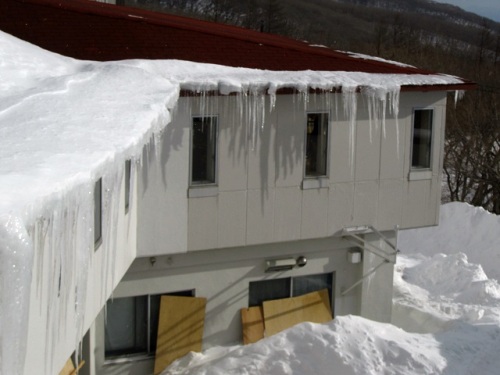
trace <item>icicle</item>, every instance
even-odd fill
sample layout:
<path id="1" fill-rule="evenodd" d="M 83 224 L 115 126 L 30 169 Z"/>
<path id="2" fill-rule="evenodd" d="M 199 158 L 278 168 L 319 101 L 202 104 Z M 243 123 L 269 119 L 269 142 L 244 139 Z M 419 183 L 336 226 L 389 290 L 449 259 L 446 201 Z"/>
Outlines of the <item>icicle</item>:
<path id="1" fill-rule="evenodd" d="M 247 111 L 247 122 L 251 127 L 252 144 L 251 149 L 255 151 L 257 139 L 257 128 L 263 129 L 265 122 L 265 93 L 257 86 L 250 89 L 246 105 Z"/>
<path id="2" fill-rule="evenodd" d="M 270 100 L 269 101 L 269 110 L 270 114 L 275 108 L 276 102 L 276 92 L 272 92 L 274 93 L 270 93 L 269 96 Z"/>
<path id="3" fill-rule="evenodd" d="M 387 134 L 386 133 L 386 95 L 384 92 L 383 98 L 378 99 L 381 101 L 380 103 L 382 107 L 382 112 L 381 116 L 382 126 L 383 136 L 385 140 Z"/>
<path id="4" fill-rule="evenodd" d="M 351 169 L 351 175 L 354 175 L 355 144 L 356 128 L 357 106 L 357 95 L 356 93 L 357 87 L 343 87 L 342 92 L 344 108 L 344 113 L 347 117 L 349 122 L 350 133 L 349 138 L 349 165 Z"/>
<path id="5" fill-rule="evenodd" d="M 391 106 L 391 110 L 394 118 L 395 119 L 396 135 L 397 157 L 399 160 L 400 156 L 400 140 L 399 119 L 398 121 L 399 113 L 399 108 L 400 90 L 400 86 L 395 86 L 389 93 L 389 98 Z"/>
<path id="6" fill-rule="evenodd" d="M 0 252 L 0 334 L 1 338 L 0 345 L 0 373 L 6 375 L 10 373 L 22 374 L 25 360 L 28 329 L 28 322 L 30 298 L 31 274 L 34 254 L 32 244 L 27 232 L 20 219 L 9 215 L 0 217 L 0 241 L 4 246 Z"/>
<path id="7" fill-rule="evenodd" d="M 375 111 L 376 113 L 374 100 L 372 95 L 368 95 L 367 101 L 368 105 L 367 106 L 368 110 L 369 124 L 369 135 L 370 143 L 372 143 L 373 139 L 373 126 Z"/>
<path id="8" fill-rule="evenodd" d="M 454 95 L 454 102 L 455 106 L 457 105 L 458 101 L 462 99 L 464 97 L 465 93 L 465 91 L 463 90 L 455 90 Z"/>
<path id="9" fill-rule="evenodd" d="M 338 121 L 339 116 L 338 115 L 338 96 L 335 92 L 334 96 L 335 102 L 335 112 L 336 118 Z"/>
<path id="10" fill-rule="evenodd" d="M 309 91 L 307 87 L 301 92 L 302 94 L 302 98 L 304 106 L 304 111 L 307 111 L 307 107 L 309 103 Z"/>

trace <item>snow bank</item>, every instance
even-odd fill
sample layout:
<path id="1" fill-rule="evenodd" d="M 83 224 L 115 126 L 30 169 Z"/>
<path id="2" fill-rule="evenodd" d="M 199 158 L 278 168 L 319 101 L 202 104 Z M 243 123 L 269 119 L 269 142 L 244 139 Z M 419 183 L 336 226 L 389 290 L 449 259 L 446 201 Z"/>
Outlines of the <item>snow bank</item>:
<path id="1" fill-rule="evenodd" d="M 304 323 L 251 345 L 226 348 L 213 348 L 203 353 L 193 353 L 175 362 L 164 371 L 162 375 L 257 374 L 301 374 L 372 375 L 387 374 L 410 375 L 414 374 L 453 375 L 496 375 L 500 366 L 500 358 L 497 353 L 500 346 L 500 286 L 496 280 L 488 278 L 481 265 L 468 262 L 468 256 L 477 249 L 486 248 L 500 240 L 500 224 L 498 217 L 467 205 L 454 203 L 442 206 L 440 227 L 401 231 L 399 245 L 402 251 L 395 271 L 394 324 L 383 324 L 352 316 L 339 316 L 327 324 Z M 500 262 L 494 261 L 489 267 L 500 267 Z M 456 250 L 471 249 L 467 255 Z M 483 235 L 473 235 L 481 229 Z"/>
<path id="2" fill-rule="evenodd" d="M 205 354 L 193 353 L 171 365 L 162 375 L 252 374 L 327 374 L 346 375 L 365 374 L 438 374 L 446 365 L 446 360 L 438 353 L 439 342 L 430 335 L 412 335 L 390 324 L 376 323 L 357 316 L 342 316 L 327 324 L 302 323 L 290 329 L 251 345 L 230 349 L 224 355 L 214 359 L 207 365 L 206 361 L 210 351 Z"/>
<path id="3" fill-rule="evenodd" d="M 481 208 L 462 203 L 455 202 L 442 205 L 439 226 L 434 228 L 423 228 L 402 232 L 398 243 L 404 254 L 413 254 L 418 253 L 428 256 L 439 252 L 446 254 L 465 253 L 471 262 L 482 265 L 486 274 L 491 278 L 500 280 L 500 242 L 498 238 L 500 231 L 500 216 L 494 215 Z"/>
<path id="4" fill-rule="evenodd" d="M 441 207 L 439 227 L 435 227 L 401 231 L 398 244 L 401 251 L 396 268 L 393 315 L 393 321 L 408 330 L 417 332 L 428 331 L 439 332 L 449 328 L 450 322 L 461 321 L 473 324 L 500 324 L 500 285 L 498 281 L 500 265 L 499 243 L 500 235 L 500 217 L 464 203 L 448 203 Z"/>

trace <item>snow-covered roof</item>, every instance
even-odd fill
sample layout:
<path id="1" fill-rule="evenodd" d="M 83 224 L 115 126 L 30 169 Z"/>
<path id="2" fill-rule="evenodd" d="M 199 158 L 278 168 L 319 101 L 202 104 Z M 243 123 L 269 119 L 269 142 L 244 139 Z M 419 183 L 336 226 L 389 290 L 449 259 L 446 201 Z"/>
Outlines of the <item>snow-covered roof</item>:
<path id="1" fill-rule="evenodd" d="M 423 75 L 432 73 L 415 67 L 381 59 L 323 48 L 285 37 L 222 24 L 133 8 L 118 6 L 85 0 L 60 1 L 56 0 L 3 0 L 0 4 L 0 29 L 51 51 L 79 59 L 104 61 L 130 59 L 171 59 L 276 71 L 302 71 L 357 72 L 387 74 Z M 453 82 L 452 87 L 434 85 L 423 87 L 427 90 L 463 90 L 474 87 L 469 81 Z M 416 86 L 415 82 L 403 88 Z"/>
<path id="2" fill-rule="evenodd" d="M 0 84 L 0 136 L 5 145 L 0 151 L 0 213 L 20 211 L 40 198 L 65 189 L 65 185 L 89 178 L 104 162 L 112 160 L 118 155 L 129 156 L 133 153 L 137 153 L 154 132 L 159 132 L 169 121 L 169 110 L 173 108 L 181 89 L 197 92 L 216 90 L 222 94 L 249 92 L 275 95 L 280 89 L 289 88 L 303 92 L 313 89 L 334 90 L 345 92 L 366 91 L 379 98 L 398 91 L 402 85 L 452 85 L 462 83 L 459 78 L 444 75 L 412 74 L 387 74 L 355 72 L 305 71 L 270 71 L 231 67 L 174 60 L 135 60 L 101 63 L 75 60 L 48 52 L 1 32 L 0 71 L 3 78 Z"/>

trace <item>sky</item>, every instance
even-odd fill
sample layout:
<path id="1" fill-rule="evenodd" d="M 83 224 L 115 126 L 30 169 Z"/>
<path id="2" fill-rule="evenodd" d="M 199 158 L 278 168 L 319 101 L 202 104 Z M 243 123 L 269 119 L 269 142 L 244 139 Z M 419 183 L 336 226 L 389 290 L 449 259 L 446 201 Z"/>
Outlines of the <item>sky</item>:
<path id="1" fill-rule="evenodd" d="M 467 11 L 472 12 L 477 14 L 494 20 L 500 22 L 500 0 L 441 0 L 437 2 L 443 3 L 447 3 L 455 5 Z"/>

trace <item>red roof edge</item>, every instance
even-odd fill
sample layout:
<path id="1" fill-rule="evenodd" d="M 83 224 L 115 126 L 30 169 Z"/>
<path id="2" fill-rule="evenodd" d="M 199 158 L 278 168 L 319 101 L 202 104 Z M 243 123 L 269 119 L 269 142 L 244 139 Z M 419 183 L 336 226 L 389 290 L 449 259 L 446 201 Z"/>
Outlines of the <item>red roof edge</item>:
<path id="1" fill-rule="evenodd" d="M 387 61 L 373 60 L 350 56 L 348 53 L 313 45 L 281 36 L 202 20 L 97 2 L 89 0 L 0 0 L 0 29 L 54 52 L 80 59 L 105 61 L 129 59 L 174 59 L 275 71 L 300 71 L 304 70 L 361 72 L 387 74 L 436 74 L 428 71 Z M 464 80 L 460 85 L 404 86 L 404 91 L 468 90 L 476 88 L 473 83 Z"/>

